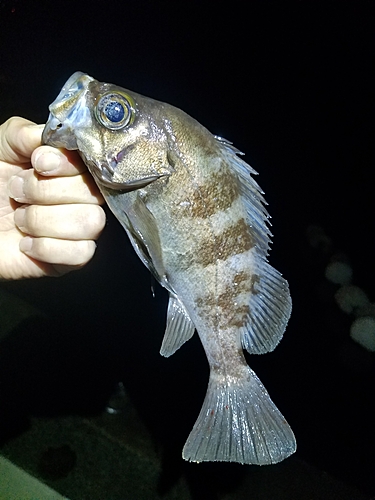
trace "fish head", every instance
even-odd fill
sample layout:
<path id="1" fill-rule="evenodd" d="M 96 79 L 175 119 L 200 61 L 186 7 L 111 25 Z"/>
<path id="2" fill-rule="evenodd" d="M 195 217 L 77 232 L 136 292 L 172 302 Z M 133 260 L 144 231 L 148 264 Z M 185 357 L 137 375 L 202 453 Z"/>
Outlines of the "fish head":
<path id="1" fill-rule="evenodd" d="M 167 130 L 168 124 L 162 110 L 164 104 L 115 85 L 101 82 L 81 72 L 76 72 L 67 81 L 53 103 L 49 106 L 50 114 L 42 135 L 42 142 L 48 145 L 79 151 L 85 163 L 99 185 L 115 190 L 130 191 L 141 188 L 161 178 L 169 177 L 173 170 L 173 166 L 169 160 Z"/>

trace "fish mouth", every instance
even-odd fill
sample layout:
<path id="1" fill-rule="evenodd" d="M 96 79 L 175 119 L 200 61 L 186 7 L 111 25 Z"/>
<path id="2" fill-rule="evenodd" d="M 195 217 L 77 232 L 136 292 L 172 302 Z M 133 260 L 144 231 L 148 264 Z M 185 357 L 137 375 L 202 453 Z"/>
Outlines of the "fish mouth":
<path id="1" fill-rule="evenodd" d="M 47 144 L 54 147 L 59 147 L 71 150 L 79 149 L 73 131 L 75 125 L 83 123 L 90 124 L 91 120 L 90 113 L 87 107 L 83 105 L 80 98 L 85 95 L 90 82 L 95 79 L 81 72 L 75 72 L 67 81 L 56 98 L 49 107 L 50 113 L 46 124 L 42 134 L 42 144 Z M 75 105 L 78 101 L 79 105 Z"/>
<path id="2" fill-rule="evenodd" d="M 78 148 L 75 136 L 72 134 L 70 129 L 66 126 L 57 118 L 50 113 L 49 117 L 45 126 L 42 133 L 42 145 L 49 145 L 58 148 L 62 148 L 70 150 L 74 150 L 78 149 Z"/>

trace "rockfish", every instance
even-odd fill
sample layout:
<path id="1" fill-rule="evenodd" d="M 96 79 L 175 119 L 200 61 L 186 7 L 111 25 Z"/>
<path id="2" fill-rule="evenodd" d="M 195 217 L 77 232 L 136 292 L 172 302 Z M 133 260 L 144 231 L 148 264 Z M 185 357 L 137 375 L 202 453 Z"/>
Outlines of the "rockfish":
<path id="1" fill-rule="evenodd" d="M 239 157 L 240 152 L 229 141 L 213 135 L 189 115 L 172 106 L 140 95 L 112 84 L 102 83 L 83 73 L 77 71 L 69 78 L 56 99 L 50 106 L 50 115 L 43 133 L 43 143 L 78 151 L 98 185 L 108 205 L 124 228 L 138 256 L 169 294 L 166 329 L 160 353 L 168 358 L 197 331 L 208 359 L 210 371 L 207 393 L 200 413 L 183 449 L 183 458 L 192 461 L 229 461 L 250 464 L 271 464 L 283 460 L 295 451 L 296 445 L 292 430 L 272 401 L 259 379 L 246 363 L 243 348 L 253 355 L 272 351 L 281 339 L 291 312 L 291 302 L 287 280 L 266 262 L 271 238 L 263 193 L 251 175 L 257 173 Z"/>

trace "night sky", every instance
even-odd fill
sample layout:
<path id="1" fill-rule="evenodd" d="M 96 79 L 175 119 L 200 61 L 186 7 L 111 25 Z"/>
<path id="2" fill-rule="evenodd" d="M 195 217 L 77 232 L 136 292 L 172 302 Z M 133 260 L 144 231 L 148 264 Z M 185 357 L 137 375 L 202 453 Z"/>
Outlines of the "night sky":
<path id="1" fill-rule="evenodd" d="M 0 121 L 16 114 L 42 124 L 47 120 L 48 108 L 69 76 L 76 70 L 182 108 L 214 133 L 232 141 L 259 174 L 257 181 L 265 192 L 274 235 L 270 262 L 289 280 L 294 308 L 283 340 L 274 353 L 247 358 L 297 435 L 298 457 L 368 493 L 373 488 L 370 477 L 374 469 L 374 356 L 349 339 L 351 318 L 340 311 L 332 297 L 337 288 L 324 279 L 324 267 L 336 253 L 344 254 L 354 269 L 353 282 L 364 289 L 371 300 L 375 301 L 374 267 L 374 43 L 375 3 L 371 1 L 262 1 L 241 3 L 191 2 L 63 1 L 0 1 Z M 208 374 L 207 362 L 197 336 L 167 361 L 158 355 L 165 322 L 166 294 L 156 285 L 156 299 L 152 298 L 150 275 L 138 260 L 118 222 L 108 212 L 108 221 L 93 260 L 83 270 L 62 278 L 2 284 L 4 288 L 26 299 L 48 314 L 49 324 L 29 326 L 29 338 L 18 332 L 22 342 L 10 344 L 0 374 L 23 402 L 19 403 L 25 415 L 96 412 L 104 404 L 114 382 L 121 380 L 161 446 L 178 454 L 203 400 Z M 326 251 L 312 248 L 306 235 L 310 225 L 320 225 L 333 242 Z M 16 383 L 6 370 L 21 366 Z M 180 414 L 178 423 L 172 415 Z"/>

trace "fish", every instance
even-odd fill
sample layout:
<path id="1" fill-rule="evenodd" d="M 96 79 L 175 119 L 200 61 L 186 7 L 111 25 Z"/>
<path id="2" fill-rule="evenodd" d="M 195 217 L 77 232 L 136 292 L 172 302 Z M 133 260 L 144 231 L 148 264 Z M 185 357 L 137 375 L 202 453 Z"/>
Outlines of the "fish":
<path id="1" fill-rule="evenodd" d="M 296 451 L 296 441 L 292 430 L 245 359 L 244 350 L 252 354 L 262 354 L 273 350 L 281 340 L 291 313 L 291 301 L 288 283 L 267 261 L 271 237 L 269 219 L 263 192 L 253 177 L 256 173 L 241 157 L 242 153 L 229 141 L 214 135 L 192 117 L 176 107 L 141 95 L 113 84 L 101 82 L 82 72 L 76 72 L 68 79 L 55 100 L 49 107 L 50 114 L 42 135 L 43 144 L 78 151 L 95 180 L 109 207 L 124 228 L 139 258 L 169 294 L 165 332 L 160 351 L 161 355 L 169 358 L 197 331 L 207 357 L 210 369 L 207 391 L 200 413 L 183 448 L 182 457 L 191 462 L 222 461 L 262 465 L 278 463 Z"/>

